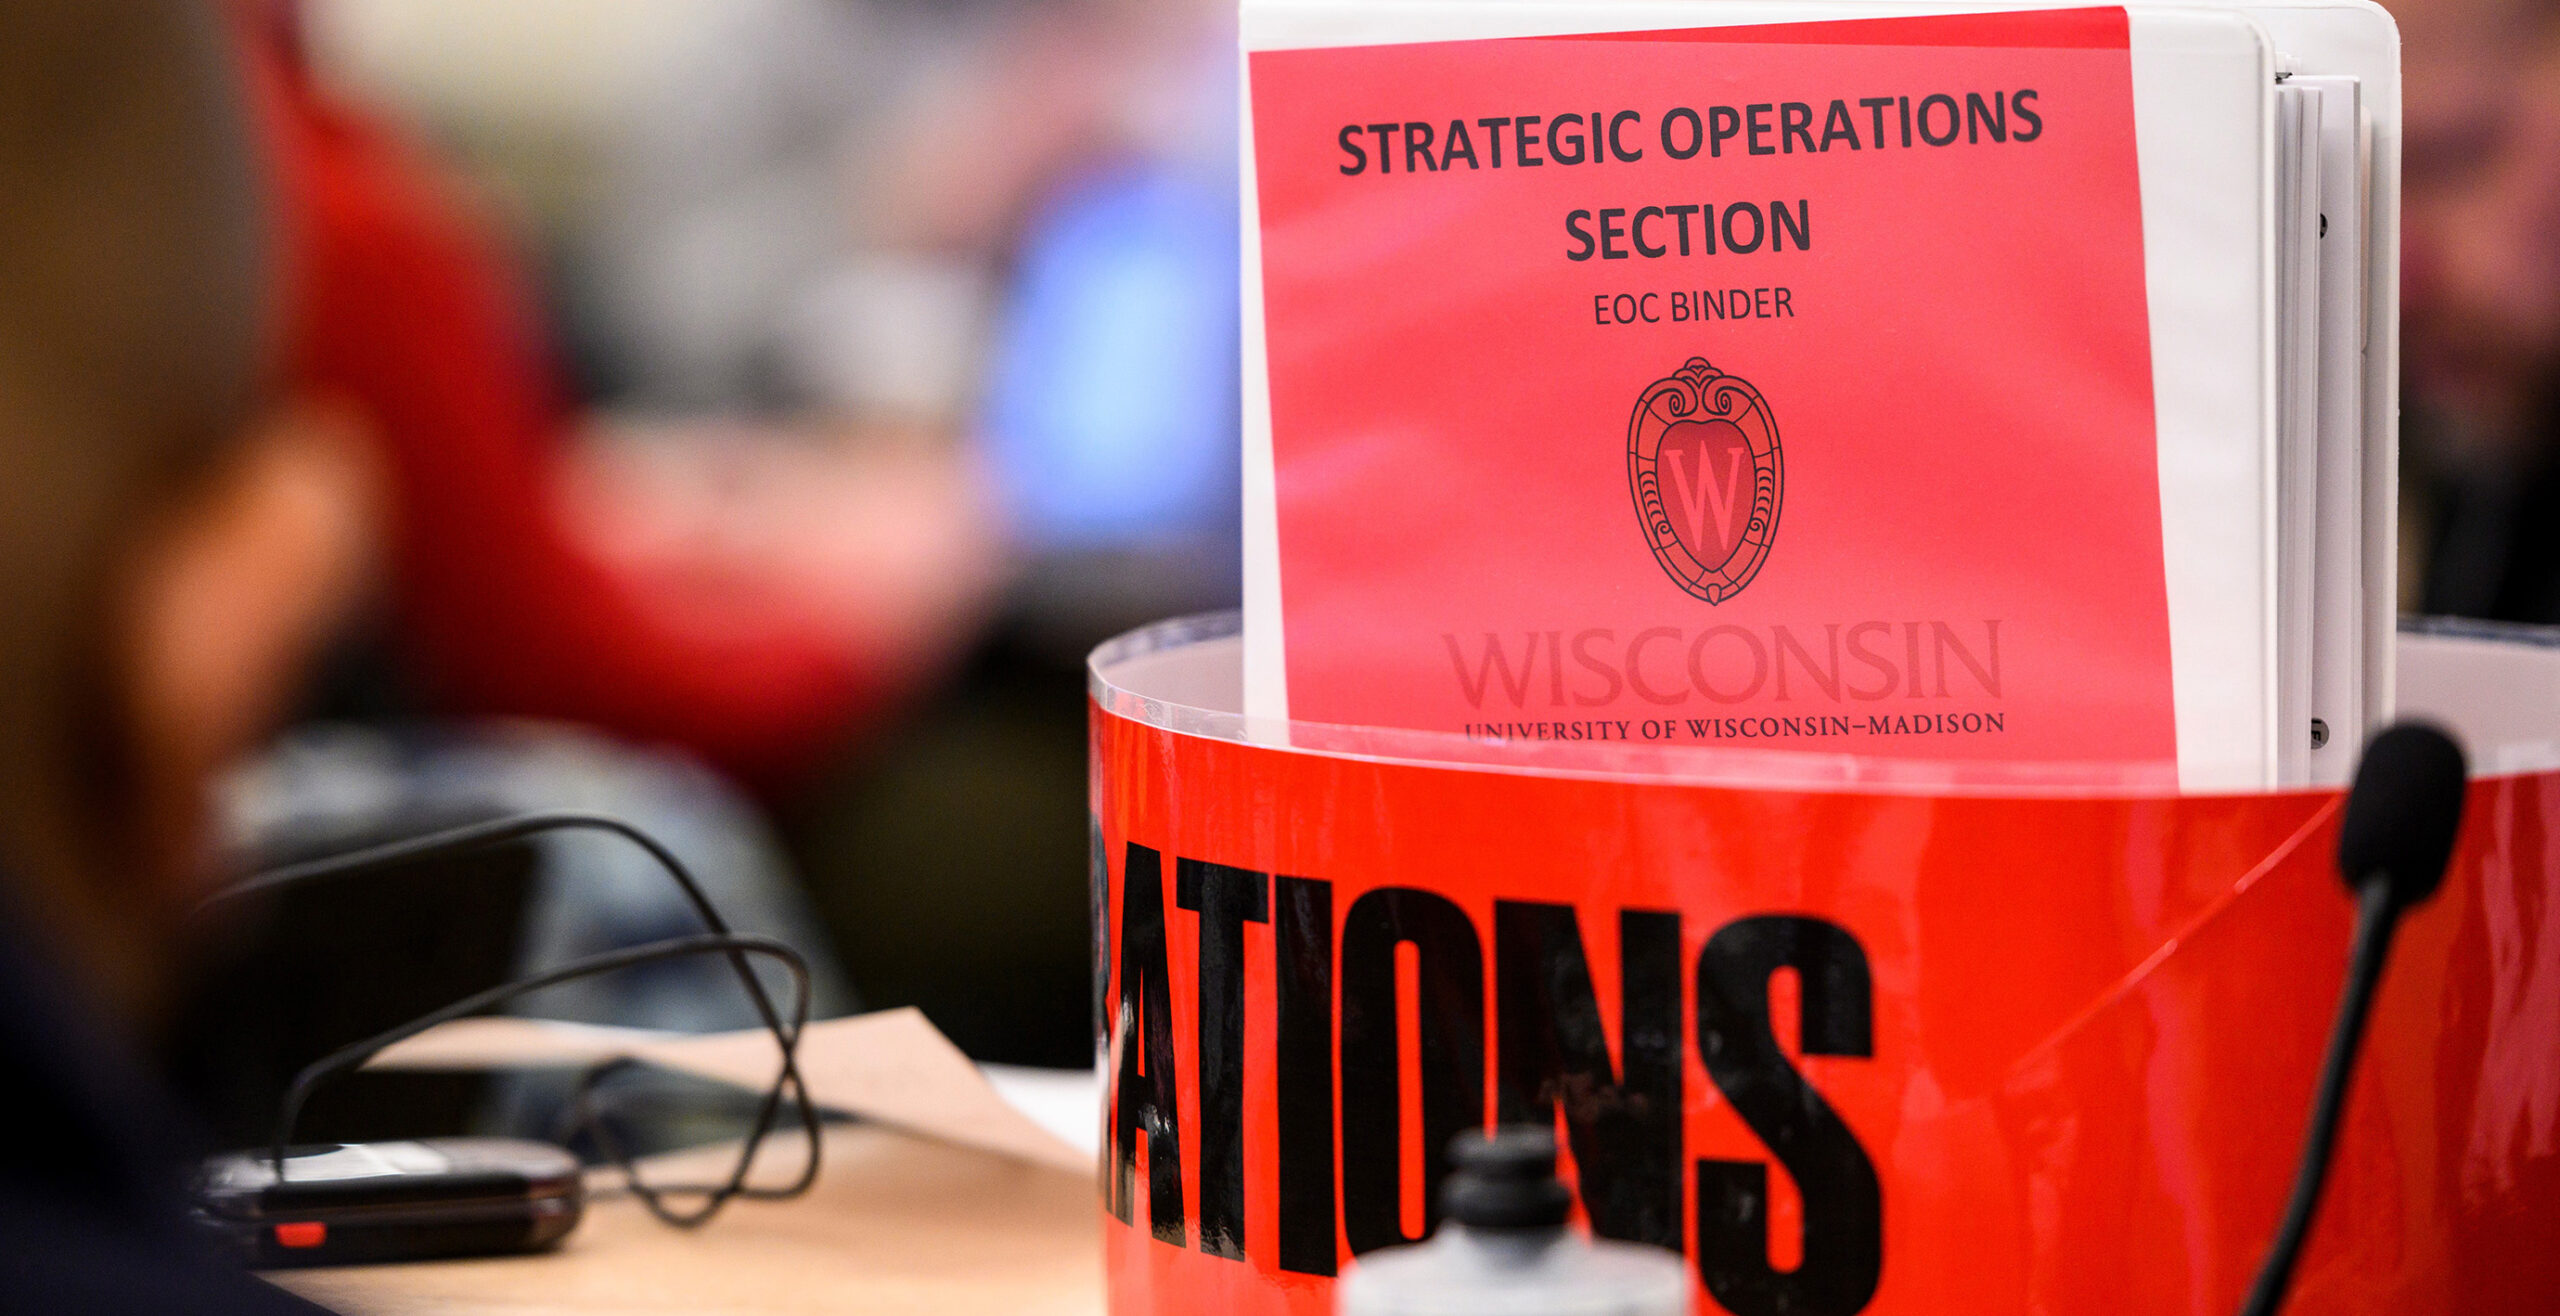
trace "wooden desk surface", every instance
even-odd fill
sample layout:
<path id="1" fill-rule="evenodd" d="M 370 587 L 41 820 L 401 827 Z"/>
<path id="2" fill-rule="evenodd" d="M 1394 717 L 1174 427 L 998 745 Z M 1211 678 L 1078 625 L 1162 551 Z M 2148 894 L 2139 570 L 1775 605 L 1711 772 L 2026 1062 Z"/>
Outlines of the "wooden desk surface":
<path id="1" fill-rule="evenodd" d="M 316 1301 L 348 1313 L 487 1313 L 496 1316 L 563 1316 L 570 1313 L 681 1313 L 728 1316 L 860 1311 L 879 1314 L 1049 1313 L 1087 1315 L 1103 1310 L 1099 1215 L 1092 1179 L 868 1126 L 831 1129 L 823 1174 L 807 1196 L 788 1202 L 737 1201 L 699 1231 L 680 1231 L 659 1224 L 627 1197 L 590 1202 L 586 1217 L 557 1252 L 536 1256 L 286 1272 L 271 1278 Z"/>

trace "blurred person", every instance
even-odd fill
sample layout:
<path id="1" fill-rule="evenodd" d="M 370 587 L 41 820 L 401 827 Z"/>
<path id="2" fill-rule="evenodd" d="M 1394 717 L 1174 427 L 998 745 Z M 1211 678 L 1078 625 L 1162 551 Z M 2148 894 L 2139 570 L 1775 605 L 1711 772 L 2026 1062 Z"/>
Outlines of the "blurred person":
<path id="1" fill-rule="evenodd" d="M 288 383 L 301 394 L 336 399 L 376 436 L 386 475 L 382 621 L 401 711 L 441 716 L 540 718 L 586 724 L 637 744 L 674 746 L 766 790 L 785 791 L 963 641 L 995 570 L 973 471 L 947 453 L 859 450 L 818 433 L 765 442 L 698 426 L 604 447 L 586 442 L 594 422 L 572 401 L 517 257 L 490 220 L 427 155 L 318 85 L 303 61 L 299 6 L 279 0 L 235 0 L 246 19 L 265 135 L 278 161 L 280 227 L 288 236 Z"/>
<path id="2" fill-rule="evenodd" d="M 2404 386 L 2404 603 L 2421 611 L 2507 621 L 2560 623 L 2560 9 L 2540 0 L 2389 0 L 2403 32 L 2406 118 L 2402 266 Z"/>
<path id="3" fill-rule="evenodd" d="M 186 915 L 204 889 L 205 794 L 212 772 L 255 742 L 316 637 L 330 629 L 360 568 L 361 445 L 325 410 L 254 414 L 271 315 L 254 159 L 227 38 L 215 13 L 185 0 L 23 0 L 0 8 L 0 395 L 0 617 L 0 1045 L 17 1122 L 0 1163 L 0 1310 L 51 1313 L 286 1313 L 318 1310 L 229 1268 L 207 1252 L 183 1216 L 188 1137 L 141 1057 L 181 975 Z"/>

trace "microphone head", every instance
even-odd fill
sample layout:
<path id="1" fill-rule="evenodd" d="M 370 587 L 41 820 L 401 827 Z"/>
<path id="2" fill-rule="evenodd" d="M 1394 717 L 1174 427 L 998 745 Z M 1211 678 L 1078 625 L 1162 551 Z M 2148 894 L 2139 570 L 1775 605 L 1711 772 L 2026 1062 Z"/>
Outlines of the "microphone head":
<path id="1" fill-rule="evenodd" d="M 2450 858 L 2464 806 L 2467 765 L 2462 749 L 2443 731 L 2422 723 L 2402 722 L 2385 729 L 2367 743 L 2346 801 L 2338 849 L 2339 871 L 2352 889 L 2378 878 L 2388 882 L 2395 906 L 2406 909 L 2428 899 L 2440 883 Z"/>

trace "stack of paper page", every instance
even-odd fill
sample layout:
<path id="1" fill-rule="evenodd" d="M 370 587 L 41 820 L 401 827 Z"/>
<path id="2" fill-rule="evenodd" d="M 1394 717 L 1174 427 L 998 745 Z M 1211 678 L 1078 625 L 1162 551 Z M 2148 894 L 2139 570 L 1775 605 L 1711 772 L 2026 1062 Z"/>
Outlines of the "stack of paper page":
<path id="1" fill-rule="evenodd" d="M 2110 8 L 1715 0 L 1245 0 L 1246 700 L 1254 716 L 1448 731 L 1477 738 L 1736 745 L 1912 759 L 2155 764 L 2190 791 L 2344 781 L 2366 728 L 2389 716 L 2396 400 L 2397 32 L 2372 3 L 2137 4 Z"/>

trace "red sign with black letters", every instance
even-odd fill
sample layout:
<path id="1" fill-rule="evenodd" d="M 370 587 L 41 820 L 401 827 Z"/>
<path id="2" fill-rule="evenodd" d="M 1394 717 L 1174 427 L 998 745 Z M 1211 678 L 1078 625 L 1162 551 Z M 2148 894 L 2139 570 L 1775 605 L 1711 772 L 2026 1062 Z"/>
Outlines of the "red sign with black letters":
<path id="1" fill-rule="evenodd" d="M 1097 1014 L 1108 1082 L 1101 1181 L 1112 1310 L 1119 1313 L 1324 1314 L 1334 1277 L 1366 1251 L 1428 1236 L 1447 1138 L 1493 1121 L 1553 1122 L 1588 1227 L 1686 1254 L 1702 1313 L 2195 1313 L 2234 1309 L 2279 1215 L 2342 970 L 2352 911 L 2331 866 L 2340 796 L 2023 798 L 1734 787 L 1368 759 L 1177 733 L 1091 707 Z M 2402 930 L 2292 1311 L 2399 1315 L 2540 1310 L 2560 1287 L 2560 1044 L 2560 773 L 2476 781 L 2452 875 Z"/>

